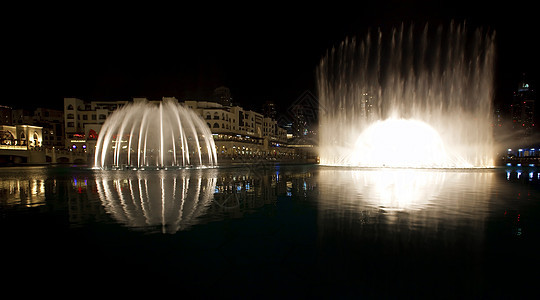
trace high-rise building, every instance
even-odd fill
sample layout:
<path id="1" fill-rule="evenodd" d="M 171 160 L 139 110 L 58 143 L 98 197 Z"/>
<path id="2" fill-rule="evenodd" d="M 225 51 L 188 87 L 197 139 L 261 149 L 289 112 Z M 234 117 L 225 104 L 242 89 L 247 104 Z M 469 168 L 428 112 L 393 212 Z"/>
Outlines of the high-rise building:
<path id="1" fill-rule="evenodd" d="M 526 136 L 530 135 L 535 127 L 534 116 L 535 96 L 535 92 L 527 81 L 524 78 L 520 83 L 517 90 L 514 94 L 513 103 L 512 101 L 511 109 L 513 128 L 518 130 L 522 130 Z"/>
<path id="2" fill-rule="evenodd" d="M 12 108 L 10 107 L 0 105 L 0 125 L 12 125 Z"/>
<path id="3" fill-rule="evenodd" d="M 275 103 L 272 101 L 269 100 L 265 102 L 263 106 L 263 115 L 268 118 L 271 118 L 277 120 L 277 111 Z"/>
<path id="4" fill-rule="evenodd" d="M 224 106 L 231 106 L 232 104 L 232 98 L 231 94 L 230 89 L 224 86 L 222 86 L 215 89 L 213 95 L 217 102 L 218 103 Z"/>

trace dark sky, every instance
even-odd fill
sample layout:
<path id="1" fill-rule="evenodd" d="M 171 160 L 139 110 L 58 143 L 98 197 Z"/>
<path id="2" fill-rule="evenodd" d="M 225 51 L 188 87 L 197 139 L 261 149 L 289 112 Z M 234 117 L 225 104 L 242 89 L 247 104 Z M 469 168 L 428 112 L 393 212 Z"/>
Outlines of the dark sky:
<path id="1" fill-rule="evenodd" d="M 4 58 L 4 64 L 16 64 L 8 82 L 18 96 L 3 98 L 0 104 L 22 107 L 40 106 L 61 108 L 64 97 L 76 97 L 89 100 L 125 100 L 140 96 L 156 99 L 166 96 L 198 98 L 208 96 L 217 86 L 226 85 L 231 89 L 234 99 L 245 106 L 255 107 L 266 100 L 273 100 L 283 109 L 305 90 L 316 91 L 314 71 L 325 52 L 348 36 L 363 36 L 368 27 L 390 27 L 405 22 L 447 24 L 453 19 L 459 22 L 465 20 L 471 26 L 489 27 L 497 31 L 497 101 L 511 101 L 511 94 L 522 74 L 526 72 L 535 86 L 538 81 L 538 14 L 535 6 L 526 2 L 491 2 L 479 3 L 475 1 L 383 1 L 379 4 L 325 2 L 291 7 L 291 3 L 261 2 L 217 6 L 211 3 L 185 6 L 155 7 L 93 7 L 67 7 L 51 12 L 49 8 L 27 16 L 30 25 L 21 30 L 13 30 L 8 36 L 13 54 Z"/>

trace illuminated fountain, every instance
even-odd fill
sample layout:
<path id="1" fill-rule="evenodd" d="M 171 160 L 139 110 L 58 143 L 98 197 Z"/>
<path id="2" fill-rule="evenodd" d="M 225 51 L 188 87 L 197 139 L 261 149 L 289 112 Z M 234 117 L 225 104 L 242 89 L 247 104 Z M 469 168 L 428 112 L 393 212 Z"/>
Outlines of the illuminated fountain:
<path id="1" fill-rule="evenodd" d="M 159 168 L 178 167 L 211 167 L 217 165 L 217 156 L 214 141 L 210 130 L 207 125 L 196 112 L 179 104 L 173 99 L 166 99 L 158 104 L 151 103 L 146 101 L 129 104 L 110 115 L 104 124 L 100 132 L 96 147 L 95 157 L 95 167 L 102 168 L 140 168 L 155 167 Z"/>
<path id="2" fill-rule="evenodd" d="M 493 165 L 492 152 L 493 142 L 491 129 L 494 67 L 494 34 L 480 30 L 468 31 L 465 25 L 452 24 L 447 27 L 430 28 L 427 24 L 424 28 L 401 26 L 386 34 L 381 31 L 369 32 L 363 40 L 347 39 L 323 58 L 317 71 L 319 103 L 320 158 L 321 164 L 343 166 L 439 168 L 455 168 L 488 167 Z"/>

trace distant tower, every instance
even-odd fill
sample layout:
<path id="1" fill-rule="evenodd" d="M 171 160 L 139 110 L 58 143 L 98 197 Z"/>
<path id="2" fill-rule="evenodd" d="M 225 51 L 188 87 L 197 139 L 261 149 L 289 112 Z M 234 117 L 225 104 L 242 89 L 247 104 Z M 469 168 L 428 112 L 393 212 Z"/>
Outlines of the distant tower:
<path id="1" fill-rule="evenodd" d="M 531 134 L 535 126 L 534 121 L 534 113 L 535 95 L 534 91 L 525 78 L 519 84 L 517 92 L 515 92 L 511 108 L 512 115 L 513 129 L 523 130 L 525 135 L 527 136 Z"/>
<path id="2" fill-rule="evenodd" d="M 267 100 L 263 106 L 263 113 L 265 117 L 272 118 L 272 119 L 277 120 L 277 112 L 275 103 L 273 101 Z"/>
<path id="3" fill-rule="evenodd" d="M 217 102 L 222 105 L 225 106 L 231 106 L 232 104 L 232 98 L 231 94 L 230 89 L 224 86 L 222 86 L 215 89 L 213 95 Z"/>

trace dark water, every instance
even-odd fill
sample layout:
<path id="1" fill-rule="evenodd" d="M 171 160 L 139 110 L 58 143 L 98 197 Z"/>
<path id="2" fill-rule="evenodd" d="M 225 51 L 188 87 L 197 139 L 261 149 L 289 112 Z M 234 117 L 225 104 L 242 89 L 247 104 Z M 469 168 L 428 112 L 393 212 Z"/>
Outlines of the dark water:
<path id="1" fill-rule="evenodd" d="M 178 297 L 322 298 L 411 297 L 428 296 L 432 298 L 479 297 L 492 298 L 516 297 L 532 290 L 539 280 L 540 196 L 540 176 L 537 169 L 444 170 L 364 169 L 336 168 L 309 165 L 305 166 L 262 166 L 195 170 L 99 171 L 81 168 L 0 168 L 0 222 L 3 287 L 27 293 L 45 294 L 134 296 L 176 293 Z"/>

